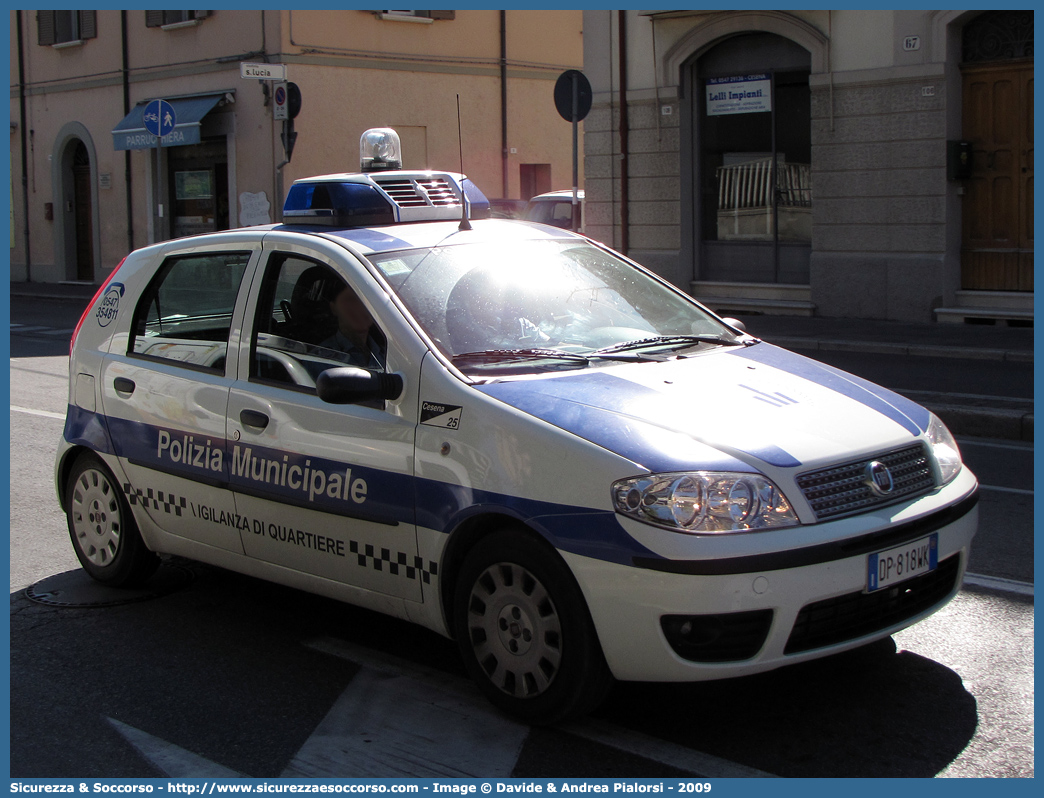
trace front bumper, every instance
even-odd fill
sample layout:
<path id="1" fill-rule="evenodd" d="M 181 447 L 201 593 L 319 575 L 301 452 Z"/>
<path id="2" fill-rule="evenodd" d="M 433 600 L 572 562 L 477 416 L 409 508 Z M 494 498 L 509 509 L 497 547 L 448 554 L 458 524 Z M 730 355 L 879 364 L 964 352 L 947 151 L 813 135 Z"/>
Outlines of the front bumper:
<path id="1" fill-rule="evenodd" d="M 959 590 L 978 523 L 976 483 L 969 471 L 964 476 L 932 497 L 925 497 L 912 504 L 928 505 L 923 515 L 881 527 L 870 532 L 785 550 L 753 552 L 715 559 L 636 559 L 632 567 L 603 562 L 565 554 L 584 591 L 609 666 L 617 679 L 645 681 L 700 681 L 756 673 L 850 649 L 887 636 L 926 617 L 944 605 Z M 866 591 L 868 555 L 935 533 L 938 540 L 938 567 L 930 572 L 875 592 Z M 838 532 L 847 522 L 838 521 Z"/>

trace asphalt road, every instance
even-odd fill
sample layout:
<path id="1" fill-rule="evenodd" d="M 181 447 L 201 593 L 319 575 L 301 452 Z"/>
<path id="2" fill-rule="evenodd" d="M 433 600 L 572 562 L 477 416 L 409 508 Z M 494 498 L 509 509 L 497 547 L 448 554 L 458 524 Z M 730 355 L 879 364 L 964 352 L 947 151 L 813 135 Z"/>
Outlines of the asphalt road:
<path id="1" fill-rule="evenodd" d="M 967 461 L 982 481 L 981 522 L 970 569 L 975 574 L 957 598 L 935 616 L 868 649 L 759 676 L 695 685 L 618 684 L 597 714 L 575 726 L 552 729 L 522 727 L 494 713 L 467 680 L 453 644 L 411 624 L 211 567 L 183 561 L 168 561 L 146 592 L 117 594 L 92 584 L 78 568 L 55 497 L 51 471 L 66 402 L 68 316 L 23 302 L 13 309 L 11 377 L 11 776 L 16 777 L 390 776 L 639 777 L 926 777 L 1033 776 L 1032 446 L 970 439 L 961 442 Z"/>

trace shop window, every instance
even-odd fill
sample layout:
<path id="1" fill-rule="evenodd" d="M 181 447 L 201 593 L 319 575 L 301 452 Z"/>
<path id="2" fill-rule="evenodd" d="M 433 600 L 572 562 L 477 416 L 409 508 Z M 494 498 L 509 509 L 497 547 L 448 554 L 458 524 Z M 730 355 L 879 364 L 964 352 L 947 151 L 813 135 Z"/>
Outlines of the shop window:
<path id="1" fill-rule="evenodd" d="M 77 43 L 97 36 L 95 11 L 57 10 L 37 12 L 38 44 L 42 46 L 56 46 Z"/>
<path id="2" fill-rule="evenodd" d="M 212 11 L 178 10 L 163 10 L 159 11 L 146 11 L 146 27 L 157 27 L 180 26 L 188 24 L 197 24 L 201 20 L 209 16 Z"/>
<path id="3" fill-rule="evenodd" d="M 406 21 L 417 21 L 450 20 L 455 19 L 455 11 L 451 10 L 380 10 L 373 12 L 380 19 L 384 19 Z"/>

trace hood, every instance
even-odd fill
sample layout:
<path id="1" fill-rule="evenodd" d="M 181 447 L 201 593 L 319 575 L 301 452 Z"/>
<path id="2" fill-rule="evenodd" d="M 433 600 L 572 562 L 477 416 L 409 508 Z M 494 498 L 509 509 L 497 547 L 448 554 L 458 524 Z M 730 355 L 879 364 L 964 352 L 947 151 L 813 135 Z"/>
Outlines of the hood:
<path id="1" fill-rule="evenodd" d="M 766 343 L 738 349 L 723 349 L 665 362 L 636 363 L 537 379 L 526 379 L 479 385 L 477 389 L 503 402 L 627 458 L 653 472 L 699 469 L 747 471 L 827 463 L 910 441 L 928 429 L 928 410 L 882 387 Z"/>

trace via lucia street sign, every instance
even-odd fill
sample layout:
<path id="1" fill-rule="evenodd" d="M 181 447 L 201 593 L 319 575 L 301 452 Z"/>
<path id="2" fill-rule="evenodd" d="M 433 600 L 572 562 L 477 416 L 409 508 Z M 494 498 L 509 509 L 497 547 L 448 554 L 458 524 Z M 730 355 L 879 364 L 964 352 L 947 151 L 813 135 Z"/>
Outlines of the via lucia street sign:
<path id="1" fill-rule="evenodd" d="M 287 77 L 286 64 L 251 63 L 241 62 L 241 78 L 250 79 L 278 81 L 286 81 Z"/>

